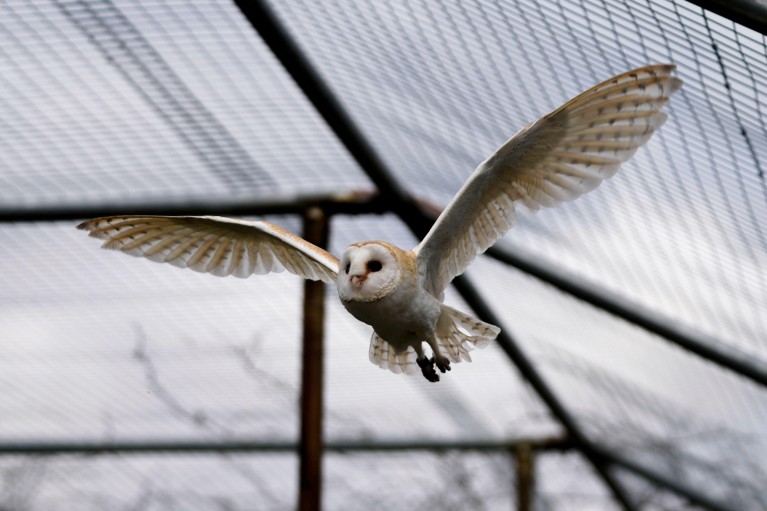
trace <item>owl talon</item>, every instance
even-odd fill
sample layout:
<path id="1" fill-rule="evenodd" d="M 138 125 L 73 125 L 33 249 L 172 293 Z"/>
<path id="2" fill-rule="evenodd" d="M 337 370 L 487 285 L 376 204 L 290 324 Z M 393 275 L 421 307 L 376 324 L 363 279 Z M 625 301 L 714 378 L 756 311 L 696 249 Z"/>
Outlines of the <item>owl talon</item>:
<path id="1" fill-rule="evenodd" d="M 450 371 L 451 369 L 450 361 L 447 359 L 441 359 L 436 361 L 436 367 L 443 373 L 447 372 L 445 371 Z"/>
<path id="2" fill-rule="evenodd" d="M 424 357 L 416 360 L 417 363 L 422 370 L 423 375 L 428 381 L 433 382 L 438 382 L 440 379 L 434 368 L 435 360 L 436 359 Z"/>

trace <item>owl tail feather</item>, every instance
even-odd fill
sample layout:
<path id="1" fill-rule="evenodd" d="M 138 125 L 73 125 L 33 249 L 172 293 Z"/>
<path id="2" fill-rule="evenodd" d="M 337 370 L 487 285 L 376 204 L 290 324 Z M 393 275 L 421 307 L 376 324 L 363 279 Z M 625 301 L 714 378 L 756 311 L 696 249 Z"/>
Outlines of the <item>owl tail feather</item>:
<path id="1" fill-rule="evenodd" d="M 383 369 L 387 369 L 396 374 L 414 374 L 421 371 L 416 362 L 417 355 L 414 349 L 408 346 L 405 350 L 399 351 L 395 349 L 392 345 L 373 332 L 370 343 L 369 354 L 369 358 L 372 363 Z"/>
<path id="2" fill-rule="evenodd" d="M 443 304 L 441 308 L 441 313 L 436 326 L 434 337 L 429 343 L 434 349 L 434 342 L 441 353 L 453 363 L 458 363 L 463 360 L 472 361 L 469 352 L 476 348 L 483 348 L 488 345 L 490 341 L 494 340 L 500 331 L 498 327 L 482 322 Z M 369 354 L 370 361 L 382 369 L 386 369 L 396 374 L 416 374 L 422 372 L 416 361 L 417 355 L 412 345 L 399 350 L 373 332 L 370 343 Z"/>
<path id="3" fill-rule="evenodd" d="M 500 332 L 500 328 L 474 318 L 462 312 L 443 304 L 434 334 L 437 345 L 452 363 L 458 363 L 462 360 L 469 362 L 471 361 L 470 351 L 476 348 L 485 348 Z"/>

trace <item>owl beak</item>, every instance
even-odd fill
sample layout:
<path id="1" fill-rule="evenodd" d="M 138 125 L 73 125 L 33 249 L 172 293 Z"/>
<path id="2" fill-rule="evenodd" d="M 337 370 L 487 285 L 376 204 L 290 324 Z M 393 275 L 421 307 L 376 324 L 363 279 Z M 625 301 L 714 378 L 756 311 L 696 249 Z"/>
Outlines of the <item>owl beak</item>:
<path id="1" fill-rule="evenodd" d="M 354 260 L 351 264 L 348 272 L 350 281 L 353 286 L 359 288 L 364 283 L 368 276 L 368 272 L 365 263 L 359 260 Z"/>

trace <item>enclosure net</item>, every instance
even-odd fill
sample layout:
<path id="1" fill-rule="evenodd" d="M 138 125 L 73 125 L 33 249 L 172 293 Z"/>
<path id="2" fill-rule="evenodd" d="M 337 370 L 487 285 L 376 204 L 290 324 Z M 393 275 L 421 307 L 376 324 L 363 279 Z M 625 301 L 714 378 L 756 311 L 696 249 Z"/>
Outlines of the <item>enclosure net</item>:
<path id="1" fill-rule="evenodd" d="M 399 183 L 416 198 L 444 207 L 476 165 L 521 127 L 610 75 L 648 63 L 673 62 L 685 84 L 668 106 L 668 123 L 609 182 L 575 202 L 534 215 L 521 212 L 518 224 L 499 244 L 501 251 L 523 254 L 683 327 L 702 342 L 754 362 L 767 365 L 767 124 L 767 42 L 763 35 L 681 0 L 402 1 L 300 0 L 270 5 L 300 48 Z M 103 205 L 139 214 L 143 205 L 285 200 L 374 190 L 371 180 L 355 162 L 235 5 L 214 1 L 179 2 L 86 0 L 24 2 L 13 0 L 0 6 L 0 209 L 22 214 L 46 208 L 81 208 L 96 216 Z M 211 277 L 101 251 L 69 221 L 0 224 L 0 344 L 0 446 L 122 442 L 256 442 L 289 446 L 297 437 L 302 283 L 288 274 L 242 280 Z M 708 498 L 735 509 L 764 509 L 767 480 L 767 393 L 763 386 L 597 309 L 500 262 L 481 257 L 466 273 L 590 440 Z M 496 344 L 456 367 L 439 385 L 379 370 L 367 361 L 369 328 L 349 317 L 328 289 L 326 321 L 327 442 L 489 440 L 558 437 L 564 430 Z M 297 458 L 286 452 L 172 453 L 0 457 L 0 508 L 25 509 L 181 508 L 280 509 L 296 505 Z M 513 459 L 506 451 L 438 452 L 423 450 L 408 452 L 328 452 L 323 503 L 329 508 L 507 509 L 516 497 Z M 585 458 L 574 451 L 538 453 L 536 503 L 538 509 L 619 509 L 613 495 Z M 408 249 L 417 242 L 396 214 L 333 217 L 331 250 L 337 254 L 353 241 L 381 238 Z M 610 468 L 637 509 L 684 509 L 686 499 L 628 469 Z M 269 218 L 295 233 L 301 231 L 299 217 Z M 448 303 L 470 310 L 451 289 Z"/>

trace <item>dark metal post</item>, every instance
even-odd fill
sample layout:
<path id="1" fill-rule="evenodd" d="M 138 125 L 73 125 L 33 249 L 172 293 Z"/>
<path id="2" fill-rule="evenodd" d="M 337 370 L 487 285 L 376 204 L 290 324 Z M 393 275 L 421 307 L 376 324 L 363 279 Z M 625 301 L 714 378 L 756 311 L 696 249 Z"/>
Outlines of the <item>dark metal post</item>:
<path id="1" fill-rule="evenodd" d="M 304 290 L 302 376 L 301 407 L 301 435 L 299 448 L 300 458 L 300 469 L 299 509 L 303 511 L 316 511 L 321 509 L 322 456 L 323 370 L 324 288 L 323 281 L 312 281 L 306 280 Z M 321 208 L 311 207 L 304 213 L 304 239 L 322 248 L 326 248 L 328 236 L 328 220 Z"/>
<path id="2" fill-rule="evenodd" d="M 533 507 L 534 490 L 535 482 L 535 450 L 531 444 L 523 442 L 515 445 L 513 452 L 515 458 L 516 474 L 517 500 L 516 511 L 532 511 Z"/>

